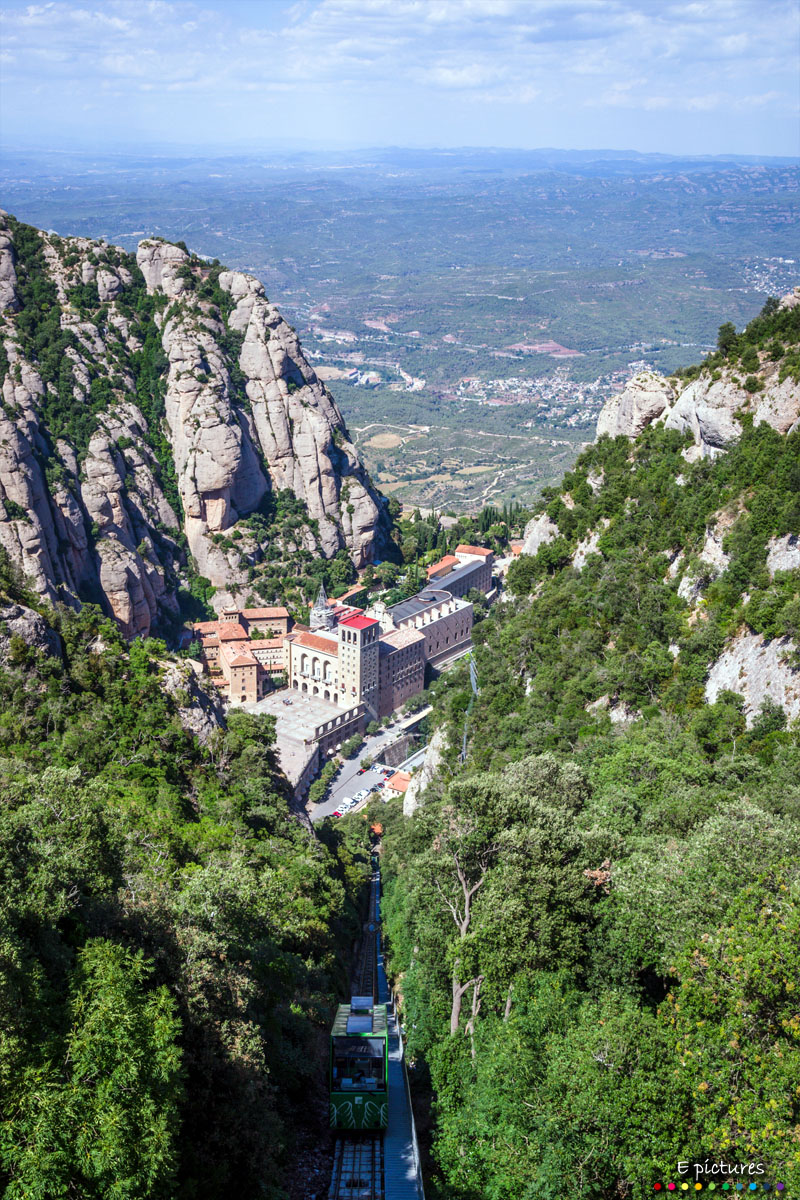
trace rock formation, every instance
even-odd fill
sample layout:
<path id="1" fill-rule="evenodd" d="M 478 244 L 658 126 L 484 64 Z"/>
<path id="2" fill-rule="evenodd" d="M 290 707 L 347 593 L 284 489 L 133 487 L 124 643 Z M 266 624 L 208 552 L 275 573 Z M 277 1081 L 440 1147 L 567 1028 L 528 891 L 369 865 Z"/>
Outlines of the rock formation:
<path id="1" fill-rule="evenodd" d="M 26 606 L 12 602 L 0 605 L 0 664 L 6 663 L 13 651 L 13 638 L 19 638 L 29 647 L 51 657 L 62 657 L 59 637 L 38 612 Z"/>
<path id="2" fill-rule="evenodd" d="M 304 357 L 297 338 L 253 277 L 206 264 L 179 247 L 155 238 L 141 242 L 135 257 L 103 242 L 40 233 L 2 213 L 0 219 L 0 366 L 3 375 L 0 415 L 0 543 L 42 596 L 74 604 L 93 599 L 115 616 L 126 636 L 144 635 L 178 614 L 177 588 L 189 569 L 211 581 L 221 605 L 247 587 L 258 587 L 259 564 L 286 560 L 300 551 L 329 558 L 344 549 L 359 568 L 374 559 L 389 531 L 388 515 L 352 445 L 337 406 Z M 289 543 L 267 534 L 275 497 L 283 492 L 300 502 Z M 258 510 L 263 519 L 254 526 L 245 519 Z"/>
<path id="3" fill-rule="evenodd" d="M 410 817 L 423 801 L 424 792 L 430 785 L 443 762 L 447 741 L 446 729 L 441 725 L 434 733 L 429 744 L 421 769 L 413 775 L 403 799 L 403 814 Z"/>
<path id="4" fill-rule="evenodd" d="M 744 630 L 734 637 L 710 669 L 705 688 L 705 699 L 712 704 L 725 689 L 743 695 L 748 727 L 752 725 L 754 717 L 766 697 L 782 706 L 790 723 L 800 716 L 800 671 L 792 667 L 788 659 L 794 647 L 788 638 L 767 641 L 762 635 Z"/>
<path id="5" fill-rule="evenodd" d="M 704 367 L 698 378 L 686 383 L 677 378 L 667 379 L 648 371 L 633 378 L 622 392 L 607 401 L 598 418 L 597 435 L 636 437 L 652 422 L 662 422 L 667 428 L 690 433 L 694 444 L 684 452 L 688 461 L 717 455 L 741 435 L 741 415 L 750 414 L 755 425 L 765 422 L 781 433 L 788 433 L 800 423 L 800 387 L 790 376 L 780 380 L 780 365 L 761 353 L 754 371 L 732 363 L 714 371 Z M 780 301 L 782 307 L 791 308 L 800 303 L 800 288 L 796 288 Z M 752 392 L 745 385 L 750 374 L 756 379 L 760 390 Z"/>
<path id="6" fill-rule="evenodd" d="M 523 538 L 522 553 L 528 555 L 535 555 L 541 546 L 548 544 L 558 536 L 558 527 L 545 512 L 529 520 L 524 531 Z"/>

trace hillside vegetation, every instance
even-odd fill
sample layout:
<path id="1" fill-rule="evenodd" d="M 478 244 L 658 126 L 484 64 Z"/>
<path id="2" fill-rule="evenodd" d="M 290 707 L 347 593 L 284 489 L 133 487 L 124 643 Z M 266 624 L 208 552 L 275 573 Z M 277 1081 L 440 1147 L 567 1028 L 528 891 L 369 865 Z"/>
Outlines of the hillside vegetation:
<path id="1" fill-rule="evenodd" d="M 273 718 L 231 712 L 225 729 L 210 721 L 204 746 L 182 725 L 191 704 L 184 689 L 168 695 L 163 680 L 170 667 L 163 644 L 152 640 L 126 645 L 115 626 L 95 609 L 34 612 L 35 601 L 0 551 L 0 1189 L 11 1200 L 87 1197 L 159 1199 L 283 1196 L 299 1139 L 315 1128 L 316 1112 L 308 1104 L 333 999 L 346 989 L 349 948 L 357 928 L 356 903 L 364 874 L 345 851 L 327 847 L 290 813 L 287 785 L 276 767 Z"/>
<path id="2" fill-rule="evenodd" d="M 800 572 L 794 549 L 800 530 L 800 431 L 784 435 L 742 410 L 739 438 L 723 453 L 697 460 L 692 435 L 651 422 L 636 439 L 603 437 L 544 499 L 550 539 L 512 565 L 507 603 L 496 604 L 475 630 L 478 697 L 473 697 L 465 669 L 437 683 L 436 718 L 450 749 L 415 816 L 392 825 L 384 856 L 391 960 L 400 986 L 418 1088 L 431 1087 L 434 1101 L 433 1195 L 460 1200 L 556 1200 L 567 1193 L 607 1200 L 651 1196 L 655 1182 L 677 1178 L 677 1161 L 760 1162 L 766 1180 L 800 1186 L 800 866 L 796 855 L 800 837 Z M 799 310 L 776 317 L 774 304 L 729 354 L 739 359 L 753 349 L 757 383 L 772 367 L 778 318 L 786 379 L 795 371 Z M 764 678 L 755 678 L 741 647 L 754 644 L 773 656 Z M 733 658 L 735 687 L 714 687 L 714 665 L 724 653 Z M 459 760 L 466 727 L 466 762 Z"/>

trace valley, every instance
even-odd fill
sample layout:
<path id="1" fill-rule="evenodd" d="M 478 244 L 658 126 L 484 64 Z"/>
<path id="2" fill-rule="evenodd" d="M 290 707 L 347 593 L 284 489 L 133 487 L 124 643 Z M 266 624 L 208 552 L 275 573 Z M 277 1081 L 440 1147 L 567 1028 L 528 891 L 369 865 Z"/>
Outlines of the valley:
<path id="1" fill-rule="evenodd" d="M 466 151 L 449 154 L 389 150 L 363 153 L 169 158 L 27 153 L 6 156 L 0 176 L 5 205 L 21 219 L 67 234 L 101 236 L 132 251 L 145 233 L 186 241 L 192 251 L 256 275 L 299 331 L 306 357 L 329 385 L 351 430 L 378 424 L 425 427 L 424 455 L 360 441 L 365 464 L 381 487 L 404 503 L 471 511 L 484 500 L 529 502 L 563 470 L 552 451 L 588 441 L 603 402 L 639 369 L 650 368 L 666 374 L 701 357 L 714 347 L 720 312 L 741 326 L 759 310 L 768 294 L 782 295 L 797 279 L 794 251 L 800 196 L 796 163 L 636 157 L 609 159 L 530 152 Z M 477 468 L 498 474 L 496 489 L 487 492 Z"/>

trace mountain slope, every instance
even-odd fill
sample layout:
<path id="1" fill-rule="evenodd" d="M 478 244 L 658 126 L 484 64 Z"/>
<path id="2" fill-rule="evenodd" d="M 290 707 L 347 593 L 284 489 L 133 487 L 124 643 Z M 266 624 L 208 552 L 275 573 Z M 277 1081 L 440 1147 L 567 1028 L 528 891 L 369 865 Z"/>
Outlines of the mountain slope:
<path id="1" fill-rule="evenodd" d="M 441 1195 L 513 1200 L 580 1194 L 598 1200 L 641 1200 L 677 1176 L 676 1163 L 762 1163 L 763 1180 L 800 1186 L 800 1043 L 796 995 L 800 922 L 800 551 L 800 360 L 800 308 L 774 302 L 743 333 L 720 331 L 726 348 L 682 379 L 639 381 L 600 423 L 636 419 L 588 447 L 527 526 L 524 552 L 508 571 L 509 595 L 474 630 L 477 697 L 462 666 L 434 684 L 439 764 L 412 817 L 384 816 L 384 913 L 391 939 L 390 964 L 403 993 L 409 1055 L 434 1099 L 433 1165 Z M 718 427 L 731 430 L 718 446 L 710 436 L 710 389 L 722 380 L 730 398 L 716 407 Z M 625 405 L 635 396 L 663 394 L 670 388 L 670 403 Z M 718 1186 L 737 1177 L 719 1165 L 701 1178 Z M 669 421 L 680 404 L 684 423 Z"/>
<path id="2" fill-rule="evenodd" d="M 345 552 L 357 567 L 373 560 L 389 528 L 386 510 L 354 450 L 337 407 L 304 358 L 296 336 L 252 277 L 203 262 L 179 246 L 152 239 L 140 243 L 136 258 L 102 242 L 45 234 L 6 216 L 0 222 L 0 327 L 3 406 L 0 416 L 1 543 L 43 596 L 100 601 L 128 635 L 143 634 L 177 614 L 179 580 L 189 569 L 216 587 L 218 605 L 249 587 L 268 602 L 311 561 Z"/>

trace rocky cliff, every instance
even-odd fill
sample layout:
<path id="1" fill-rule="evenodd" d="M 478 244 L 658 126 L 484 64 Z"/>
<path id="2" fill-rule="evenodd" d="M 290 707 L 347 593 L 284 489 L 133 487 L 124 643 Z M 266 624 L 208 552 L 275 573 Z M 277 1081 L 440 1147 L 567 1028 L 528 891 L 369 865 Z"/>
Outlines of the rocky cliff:
<path id="1" fill-rule="evenodd" d="M 297 337 L 254 278 L 198 259 L 181 246 L 154 239 L 142 241 L 135 256 L 103 242 L 44 233 L 0 215 L 0 368 L 0 542 L 41 595 L 73 604 L 92 599 L 115 616 L 128 637 L 143 634 L 177 616 L 179 585 L 198 575 L 216 587 L 216 606 L 247 591 L 267 602 L 281 598 L 280 575 L 300 574 L 302 563 L 345 551 L 357 568 L 371 561 L 389 532 L 386 510 L 357 455 L 336 404 L 303 356 Z"/>
<path id="2" fill-rule="evenodd" d="M 667 428 L 690 434 L 693 444 L 684 451 L 687 461 L 716 456 L 740 436 L 743 418 L 752 420 L 755 425 L 765 423 L 783 434 L 796 430 L 800 423 L 800 387 L 794 377 L 786 371 L 785 348 L 778 340 L 758 348 L 755 341 L 743 345 L 740 354 L 717 354 L 709 358 L 691 379 L 678 376 L 667 378 L 648 372 L 635 376 L 623 391 L 606 402 L 598 418 L 597 435 L 636 437 L 651 423 L 660 422 Z M 779 301 L 778 310 L 789 311 L 800 306 L 799 286 Z"/>
<path id="3" fill-rule="evenodd" d="M 539 603 L 546 577 L 571 568 L 574 589 L 581 574 L 592 580 L 595 591 L 607 590 L 605 602 L 594 594 L 589 605 L 605 618 L 622 600 L 608 601 L 616 585 L 636 591 L 635 574 L 648 562 L 650 596 L 620 640 L 626 647 L 647 623 L 646 605 L 674 614 L 637 658 L 636 670 L 655 669 L 646 655 L 660 655 L 661 685 L 650 687 L 651 698 L 670 686 L 668 680 L 696 670 L 694 700 L 714 701 L 732 691 L 741 696 L 748 728 L 756 724 L 764 703 L 780 706 L 789 722 L 800 719 L 800 314 L 799 287 L 779 301 L 773 300 L 740 334 L 730 325 L 720 328 L 720 348 L 703 363 L 670 378 L 643 373 L 604 406 L 598 422 L 598 439 L 525 528 L 521 558 L 509 574 L 512 590 Z M 628 705 L 619 664 L 600 671 L 583 707 L 590 715 L 607 712 L 612 722 L 638 720 L 643 704 Z M 616 630 L 602 650 L 607 660 L 622 652 Z M 604 435 L 628 438 L 629 445 L 611 444 Z M 533 672 L 527 676 L 527 689 L 533 689 Z"/>

